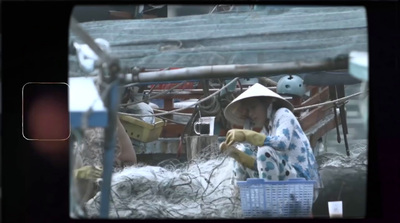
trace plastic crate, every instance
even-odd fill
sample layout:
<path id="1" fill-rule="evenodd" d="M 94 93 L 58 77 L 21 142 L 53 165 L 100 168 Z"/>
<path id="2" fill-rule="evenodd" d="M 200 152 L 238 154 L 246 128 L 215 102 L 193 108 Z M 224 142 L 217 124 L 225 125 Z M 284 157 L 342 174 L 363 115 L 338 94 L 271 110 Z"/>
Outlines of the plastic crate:
<path id="1" fill-rule="evenodd" d="M 155 123 L 151 124 L 147 123 L 140 119 L 135 118 L 131 116 L 124 115 L 120 115 L 119 117 L 121 121 L 121 122 L 124 127 L 130 138 L 143 142 L 150 142 L 158 139 L 162 131 L 163 127 L 164 125 L 165 127 L 165 122 L 161 119 L 156 117 L 155 119 Z"/>
<path id="2" fill-rule="evenodd" d="M 315 181 L 308 181 L 303 178 L 292 179 L 285 181 L 269 181 L 262 179 L 250 178 L 245 181 L 238 181 L 237 183 L 240 188 L 240 194 L 242 211 L 245 218 L 281 217 L 285 218 L 296 217 L 311 217 L 314 192 L 314 187 Z"/>

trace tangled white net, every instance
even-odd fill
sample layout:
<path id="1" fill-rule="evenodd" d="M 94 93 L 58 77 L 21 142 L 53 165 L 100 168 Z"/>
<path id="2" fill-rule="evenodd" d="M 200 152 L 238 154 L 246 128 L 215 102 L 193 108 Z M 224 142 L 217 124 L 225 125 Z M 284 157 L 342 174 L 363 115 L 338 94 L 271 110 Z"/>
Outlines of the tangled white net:
<path id="1" fill-rule="evenodd" d="M 241 218 L 240 200 L 234 194 L 235 189 L 231 181 L 232 159 L 212 151 L 216 151 L 204 149 L 209 153 L 189 162 L 182 163 L 176 160 L 170 160 L 164 161 L 157 166 L 144 166 L 138 165 L 124 168 L 123 170 L 113 174 L 111 186 L 111 199 L 109 217 L 112 218 L 180 218 L 184 219 L 197 218 Z M 99 215 L 100 203 L 100 191 L 95 196 L 86 203 L 85 207 L 88 218 L 94 218 Z"/>
<path id="2" fill-rule="evenodd" d="M 329 153 L 325 153 L 316 158 L 319 162 L 320 168 L 331 167 L 340 167 L 347 168 L 360 167 L 366 169 L 368 164 L 368 146 L 364 143 L 359 143 L 352 145 L 350 149 L 350 155 L 349 157 L 337 152 Z"/>

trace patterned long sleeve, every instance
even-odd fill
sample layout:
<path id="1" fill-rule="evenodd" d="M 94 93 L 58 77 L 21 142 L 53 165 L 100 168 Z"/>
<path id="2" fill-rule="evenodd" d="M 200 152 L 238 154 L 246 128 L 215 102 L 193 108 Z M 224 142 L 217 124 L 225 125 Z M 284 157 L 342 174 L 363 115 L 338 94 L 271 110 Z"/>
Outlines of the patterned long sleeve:
<path id="1" fill-rule="evenodd" d="M 296 147 L 293 142 L 292 137 L 299 137 L 297 131 L 294 131 L 299 127 L 297 123 L 296 118 L 287 108 L 281 108 L 277 110 L 273 119 L 272 134 L 267 136 L 265 140 L 264 145 L 270 146 L 278 150 L 284 151 L 285 150 L 289 150 Z"/>
<path id="2" fill-rule="evenodd" d="M 292 167 L 296 170 L 298 178 L 304 178 L 307 180 L 316 180 L 316 188 L 319 188 L 323 185 L 319 175 L 316 161 L 307 136 L 300 126 L 300 124 L 292 112 L 285 108 L 281 108 L 276 111 L 271 120 L 272 122 L 269 127 L 270 131 L 265 140 L 263 145 L 269 146 L 276 150 L 282 154 L 282 159 L 291 164 Z"/>

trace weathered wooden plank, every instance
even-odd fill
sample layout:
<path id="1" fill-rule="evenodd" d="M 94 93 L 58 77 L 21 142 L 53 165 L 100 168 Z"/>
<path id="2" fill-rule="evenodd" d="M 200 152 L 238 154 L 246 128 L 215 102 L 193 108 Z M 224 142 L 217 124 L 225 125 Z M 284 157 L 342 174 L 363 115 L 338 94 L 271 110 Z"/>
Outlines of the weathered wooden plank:
<path id="1" fill-rule="evenodd" d="M 317 142 L 319 138 L 320 138 L 333 129 L 336 128 L 336 124 L 335 119 L 333 114 L 331 114 L 326 117 L 326 120 L 328 120 L 321 123 L 323 124 L 318 125 L 314 128 L 313 129 L 309 135 L 310 144 L 312 148 L 315 148 Z M 341 123 L 340 119 L 337 119 L 338 127 Z"/>
<path id="2" fill-rule="evenodd" d="M 304 106 L 314 105 L 313 104 L 324 102 L 328 99 L 329 95 L 328 87 L 326 87 L 322 89 L 321 92 L 317 93 L 313 92 L 316 93 L 311 97 L 305 101 L 301 103 L 302 108 Z"/>
<path id="3" fill-rule="evenodd" d="M 308 131 L 310 128 L 321 120 L 324 119 L 329 111 L 329 109 L 328 111 L 329 105 L 325 105 L 312 110 L 311 112 L 304 116 L 299 118 L 298 119 L 301 126 L 304 131 Z"/>
<path id="4" fill-rule="evenodd" d="M 173 123 L 169 122 L 166 126 L 164 126 L 160 137 L 164 138 L 168 138 L 179 137 L 183 134 L 185 126 L 183 125 Z"/>

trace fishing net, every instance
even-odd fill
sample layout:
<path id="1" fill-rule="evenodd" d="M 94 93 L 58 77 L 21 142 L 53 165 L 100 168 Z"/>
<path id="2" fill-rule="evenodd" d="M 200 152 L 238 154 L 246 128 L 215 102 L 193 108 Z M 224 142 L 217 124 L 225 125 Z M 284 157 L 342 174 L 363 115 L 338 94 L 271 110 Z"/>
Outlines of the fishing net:
<path id="1" fill-rule="evenodd" d="M 313 215 L 316 217 L 329 217 L 327 205 L 328 201 L 342 201 L 344 205 L 343 218 L 364 218 L 366 214 L 367 194 L 367 169 L 368 161 L 367 157 L 368 147 L 365 143 L 357 143 L 350 147 L 350 156 L 338 152 L 336 153 L 326 153 L 316 157 L 319 164 L 321 177 L 323 181 L 324 188 L 320 192 L 318 198 L 313 206 Z"/>
<path id="2" fill-rule="evenodd" d="M 91 128 L 85 129 L 82 133 L 82 137 L 79 141 L 75 141 L 73 144 L 74 157 L 79 156 L 82 162 L 82 166 L 92 166 L 101 167 L 103 164 L 103 152 L 105 144 L 104 139 L 104 134 L 105 130 L 102 128 Z M 113 164 L 114 170 L 120 170 L 126 165 L 119 160 L 115 158 Z M 118 146 L 114 146 L 116 158 L 121 153 L 121 148 Z M 116 142 L 119 143 L 119 139 L 117 137 Z M 74 168 L 79 168 L 81 166 L 77 166 Z"/>
<path id="3" fill-rule="evenodd" d="M 241 207 L 237 189 L 231 182 L 233 160 L 219 153 L 217 142 L 206 147 L 193 159 L 185 163 L 175 159 L 166 160 L 155 166 L 140 164 L 123 168 L 114 168 L 112 179 L 109 218 L 145 219 L 209 219 L 232 218 L 242 218 Z M 336 186 L 330 183 L 331 179 L 348 178 L 343 168 L 351 170 L 348 174 L 354 174 L 364 176 L 367 165 L 367 145 L 363 143 L 353 144 L 350 150 L 350 157 L 337 153 L 325 153 L 317 157 L 325 187 L 323 192 L 319 197 L 320 202 L 325 201 L 325 197 L 333 193 L 337 196 L 341 185 Z M 84 143 L 88 147 L 74 147 L 83 155 L 84 165 L 101 165 L 102 158 L 100 149 L 102 144 L 101 131 L 97 130 L 86 131 Z M 83 203 L 84 211 L 79 216 L 86 218 L 95 218 L 99 216 L 100 210 L 100 201 L 101 193 L 98 186 L 95 196 Z M 345 192 L 347 187 L 352 185 L 350 181 L 344 188 Z M 94 151 L 84 151 L 90 148 Z"/>
<path id="4" fill-rule="evenodd" d="M 234 195 L 235 188 L 231 182 L 232 159 L 218 153 L 214 144 L 202 149 L 202 153 L 194 159 L 188 162 L 183 162 L 173 159 L 167 160 L 160 163 L 156 166 L 151 166 L 140 164 L 134 166 L 128 167 L 114 173 L 112 177 L 110 207 L 109 218 L 159 218 L 163 219 L 168 218 L 180 219 L 202 218 L 241 218 L 240 199 Z M 101 192 L 99 192 L 85 204 L 86 217 L 91 218 L 95 218 L 99 216 Z"/>
<path id="5" fill-rule="evenodd" d="M 328 167 L 339 167 L 344 168 L 353 167 L 351 168 L 358 167 L 363 169 L 367 169 L 368 158 L 367 154 L 368 150 L 368 146 L 364 143 L 356 143 L 351 146 L 349 150 L 350 152 L 350 156 L 347 156 L 338 152 L 328 152 L 321 155 L 317 157 L 316 158 L 320 168 L 321 169 Z"/>

